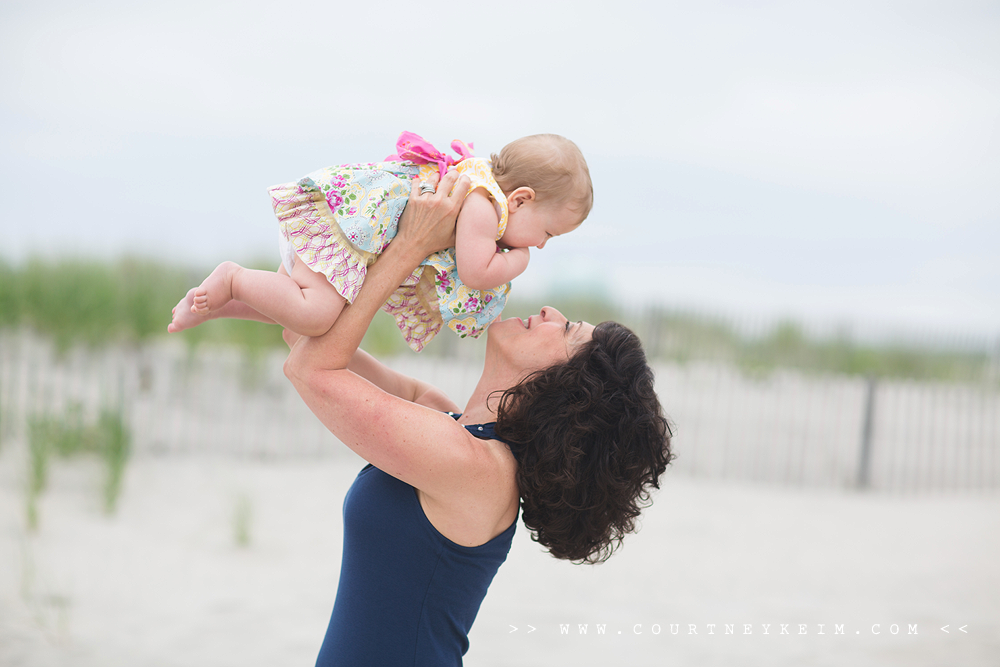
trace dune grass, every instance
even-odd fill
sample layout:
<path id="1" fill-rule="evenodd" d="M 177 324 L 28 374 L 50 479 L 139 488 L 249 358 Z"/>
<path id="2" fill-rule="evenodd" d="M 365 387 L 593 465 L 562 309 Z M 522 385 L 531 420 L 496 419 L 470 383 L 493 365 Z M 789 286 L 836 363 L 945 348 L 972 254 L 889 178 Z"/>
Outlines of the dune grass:
<path id="1" fill-rule="evenodd" d="M 997 382 L 996 371 L 998 349 L 986 340 L 888 335 L 870 340 L 862 340 L 843 330 L 821 335 L 808 333 L 801 323 L 785 320 L 752 330 L 717 317 L 660 311 L 647 317 L 640 323 L 640 333 L 655 357 L 681 361 L 711 359 L 731 362 L 750 374 L 768 373 L 778 368 L 793 368 L 810 372 L 889 378 L 959 382 Z"/>
<path id="2" fill-rule="evenodd" d="M 721 316 L 660 308 L 651 308 L 639 311 L 618 309 L 613 303 L 569 295 L 552 299 L 571 320 L 583 319 L 595 323 L 607 320 L 620 321 L 638 333 L 650 358 L 685 363 L 695 361 L 721 361 L 734 364 L 749 375 L 767 374 L 781 368 L 792 368 L 808 372 L 919 380 L 998 383 L 997 368 L 1000 357 L 1000 340 L 983 340 L 892 335 L 863 340 L 842 329 L 824 334 L 810 334 L 803 324 L 789 320 L 759 324 Z M 512 298 L 508 310 L 515 313 L 537 313 L 541 303 L 521 302 Z"/>
<path id="3" fill-rule="evenodd" d="M 556 304 L 572 320 L 583 319 L 595 323 L 610 319 L 624 322 L 640 335 L 651 358 L 677 361 L 718 360 L 734 363 L 748 373 L 767 373 L 779 368 L 869 376 L 954 381 L 996 381 L 997 342 L 885 338 L 877 342 L 864 342 L 845 332 L 823 335 L 809 334 L 803 324 L 787 320 L 752 329 L 734 319 L 667 309 L 626 310 L 607 298 L 576 294 L 561 294 L 545 300 Z M 52 338 L 60 351 L 75 345 L 140 344 L 165 335 L 171 310 L 190 287 L 199 283 L 211 268 L 195 271 L 133 257 L 109 263 L 92 260 L 29 261 L 17 266 L 0 259 L 0 328 L 29 327 Z M 283 347 L 280 327 L 234 320 L 215 320 L 176 335 L 193 349 L 203 345 L 224 344 L 243 348 L 251 365 L 265 352 Z M 377 356 L 410 353 L 391 317 L 381 313 L 374 321 L 362 345 Z M 482 342 L 450 340 L 444 334 L 433 340 L 423 354 L 430 356 L 464 356 Z M 537 311 L 543 302 L 520 298 L 515 288 L 506 312 L 523 316 Z M 274 268 L 264 261 L 256 266 Z"/>
<path id="4" fill-rule="evenodd" d="M 111 514 L 115 511 L 121 491 L 126 465 L 131 451 L 131 435 L 121 410 L 104 409 L 93 422 L 87 422 L 79 405 L 69 406 L 62 414 L 31 417 L 28 421 L 28 483 L 26 489 L 26 519 L 29 529 L 36 530 L 39 524 L 38 499 L 46 488 L 52 457 L 68 458 L 84 455 L 98 456 L 104 464 L 104 478 L 101 488 L 102 503 L 105 512 Z"/>
<path id="5" fill-rule="evenodd" d="M 248 494 L 244 493 L 239 493 L 235 499 L 232 517 L 232 524 L 234 544 L 239 548 L 244 549 L 249 547 L 251 543 L 252 508 L 252 503 Z"/>
<path id="6" fill-rule="evenodd" d="M 135 258 L 108 263 L 92 260 L 76 259 L 47 262 L 31 260 L 17 267 L 0 261 L 0 327 L 26 326 L 51 337 L 59 350 L 64 351 L 73 345 L 101 346 L 120 343 L 139 344 L 155 337 L 165 336 L 172 309 L 191 287 L 199 283 L 208 271 L 193 271 Z M 178 335 L 192 347 L 207 343 L 236 344 L 247 350 L 262 350 L 282 344 L 280 329 L 237 320 L 212 321 Z"/>

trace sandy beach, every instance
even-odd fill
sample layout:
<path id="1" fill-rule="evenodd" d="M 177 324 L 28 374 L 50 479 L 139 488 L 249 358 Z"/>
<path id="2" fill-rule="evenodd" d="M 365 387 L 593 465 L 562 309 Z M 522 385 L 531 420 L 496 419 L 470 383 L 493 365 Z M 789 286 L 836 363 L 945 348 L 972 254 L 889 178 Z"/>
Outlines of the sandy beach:
<path id="1" fill-rule="evenodd" d="M 1000 2 L 564 3 L 240 2 L 36 2 L 0 1 L 0 187 L 5 195 L 0 243 L 0 667 L 311 667 L 323 641 L 340 577 L 343 499 L 364 462 L 331 436 L 287 380 L 277 326 L 214 321 L 168 336 L 169 311 L 222 260 L 276 270 L 279 227 L 268 186 L 293 183 L 327 165 L 368 165 L 399 151 L 400 131 L 414 131 L 455 163 L 454 139 L 493 163 L 510 199 L 499 246 L 531 245 L 531 260 L 516 277 L 503 316 L 527 318 L 549 303 L 573 321 L 618 319 L 642 338 L 677 456 L 635 533 L 607 563 L 587 567 L 553 559 L 532 541 L 522 522 L 472 629 L 465 665 L 478 667 L 1000 667 Z M 391 315 L 381 311 L 362 345 L 388 366 L 438 388 L 464 408 L 482 373 L 487 343 L 444 333 L 419 355 L 406 348 Z M 551 187 L 527 172 L 557 156 L 540 154 L 523 170 L 503 147 L 540 132 L 572 139 L 586 158 L 593 207 L 569 203 L 564 178 Z M 380 194 L 357 187 L 309 229 L 319 239 L 333 223 L 381 211 Z M 402 54 L 430 47 L 443 63 L 403 72 Z M 457 240 L 466 263 L 467 211 Z M 519 214 L 514 192 L 533 192 Z M 518 227 L 546 228 L 544 241 Z"/>
<path id="2" fill-rule="evenodd" d="M 992 493 L 905 497 L 840 490 L 809 490 L 702 480 L 668 472 L 663 488 L 644 517 L 642 527 L 607 564 L 581 567 L 547 557 L 521 528 L 481 610 L 472 634 L 467 665 L 811 665 L 988 666 L 1000 661 L 1000 498 Z M 362 462 L 351 453 L 264 461 L 209 455 L 139 456 L 130 462 L 117 513 L 105 516 L 100 501 L 101 468 L 93 460 L 54 461 L 47 491 L 40 498 L 38 531 L 28 532 L 25 519 L 26 452 L 8 442 L 0 451 L 0 664 L 13 667 L 313 665 L 336 591 L 340 554 L 342 498 Z"/>

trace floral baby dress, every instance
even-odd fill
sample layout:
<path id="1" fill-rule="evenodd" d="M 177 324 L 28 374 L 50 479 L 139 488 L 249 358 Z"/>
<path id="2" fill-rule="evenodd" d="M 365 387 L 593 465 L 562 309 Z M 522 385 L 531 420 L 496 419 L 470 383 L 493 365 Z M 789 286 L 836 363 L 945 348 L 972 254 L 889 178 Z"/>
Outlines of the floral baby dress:
<path id="1" fill-rule="evenodd" d="M 508 214 L 506 198 L 495 180 L 488 160 L 471 156 L 470 145 L 455 141 L 451 146 L 461 157 L 457 160 L 436 151 L 416 135 L 404 132 L 397 144 L 398 154 L 383 162 L 339 165 L 320 169 L 295 182 L 269 187 L 274 212 L 279 221 L 282 259 L 289 272 L 296 256 L 314 271 L 323 274 L 350 304 L 358 296 L 368 268 L 396 235 L 398 221 L 409 197 L 412 177 L 426 178 L 437 169 L 442 175 L 450 165 L 471 179 L 469 192 L 481 186 L 489 192 L 500 215 L 496 239 L 504 235 Z M 510 282 L 490 290 L 473 290 L 462 283 L 458 276 L 455 248 L 431 254 L 405 281 L 382 308 L 393 316 L 410 348 L 419 352 L 445 324 L 460 336 L 478 337 L 502 312 L 510 287 Z"/>

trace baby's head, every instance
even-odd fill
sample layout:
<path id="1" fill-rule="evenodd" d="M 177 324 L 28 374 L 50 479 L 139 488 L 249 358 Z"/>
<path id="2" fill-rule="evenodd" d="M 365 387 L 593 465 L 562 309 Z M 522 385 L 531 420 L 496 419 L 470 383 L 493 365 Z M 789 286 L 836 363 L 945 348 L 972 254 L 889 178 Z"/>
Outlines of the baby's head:
<path id="1" fill-rule="evenodd" d="M 499 153 L 491 155 L 493 176 L 508 199 L 509 214 L 508 229 L 513 236 L 521 236 L 519 228 L 524 222 L 532 225 L 536 234 L 547 233 L 549 237 L 540 237 L 542 242 L 519 242 L 516 238 L 502 239 L 512 246 L 543 246 L 546 238 L 575 229 L 589 214 L 593 201 L 593 190 L 588 168 L 582 153 L 572 141 L 556 134 L 539 134 L 521 138 L 505 146 Z M 538 213 L 544 213 L 556 227 L 547 230 L 537 224 Z M 529 207 L 533 214 L 526 215 L 525 205 Z"/>

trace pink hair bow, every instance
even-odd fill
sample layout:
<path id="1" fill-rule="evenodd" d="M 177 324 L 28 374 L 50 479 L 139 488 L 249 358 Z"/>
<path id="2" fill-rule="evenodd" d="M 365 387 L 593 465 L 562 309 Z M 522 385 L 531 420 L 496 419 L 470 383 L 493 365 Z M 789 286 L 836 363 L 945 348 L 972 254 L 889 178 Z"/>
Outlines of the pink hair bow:
<path id="1" fill-rule="evenodd" d="M 431 144 L 418 135 L 411 132 L 406 131 L 401 133 L 396 145 L 397 153 L 387 157 L 385 161 L 407 161 L 419 164 L 437 164 L 442 179 L 450 167 L 472 156 L 473 144 L 455 140 L 451 142 L 451 149 L 459 155 L 458 160 L 439 151 Z"/>

